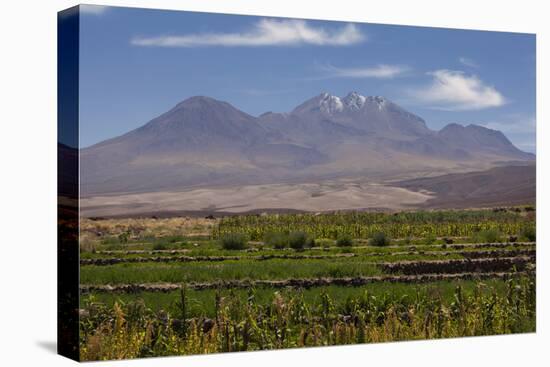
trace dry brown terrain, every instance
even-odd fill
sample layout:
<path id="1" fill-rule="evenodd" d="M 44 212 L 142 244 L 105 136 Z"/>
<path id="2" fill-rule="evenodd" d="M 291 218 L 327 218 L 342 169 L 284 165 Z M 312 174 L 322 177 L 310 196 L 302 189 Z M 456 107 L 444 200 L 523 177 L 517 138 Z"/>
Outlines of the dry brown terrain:
<path id="1" fill-rule="evenodd" d="M 419 192 L 433 192 L 433 196 L 419 207 L 438 208 L 459 208 L 501 206 L 509 206 L 527 204 L 534 204 L 536 200 L 536 165 L 523 165 L 521 166 L 510 166 L 493 168 L 486 171 L 444 175 L 436 177 L 413 179 L 396 183 L 396 186 Z"/>
<path id="2" fill-rule="evenodd" d="M 292 184 L 288 183 L 188 189 L 184 191 L 122 194 L 114 196 L 95 196 L 81 199 L 81 216 L 86 217 L 160 216 L 165 217 L 187 215 L 195 216 L 255 213 L 266 211 L 292 211 L 319 212 L 339 210 L 406 210 L 422 208 L 473 208 L 530 204 L 534 204 L 536 191 L 536 169 L 534 165 L 498 167 L 483 171 L 451 174 L 392 182 L 381 183 L 363 180 L 333 180 L 320 183 L 310 183 Z"/>
<path id="3" fill-rule="evenodd" d="M 176 212 L 181 211 L 203 213 L 242 213 L 272 209 L 292 209 L 302 211 L 323 211 L 357 209 L 372 209 L 385 208 L 397 210 L 420 205 L 432 197 L 428 194 L 401 188 L 372 183 L 355 183 L 332 181 L 320 184 L 311 183 L 305 184 L 274 184 L 239 186 L 224 188 L 207 188 L 176 192 L 162 192 L 85 198 L 81 200 L 81 213 L 84 217 L 135 215 L 146 213 Z"/>

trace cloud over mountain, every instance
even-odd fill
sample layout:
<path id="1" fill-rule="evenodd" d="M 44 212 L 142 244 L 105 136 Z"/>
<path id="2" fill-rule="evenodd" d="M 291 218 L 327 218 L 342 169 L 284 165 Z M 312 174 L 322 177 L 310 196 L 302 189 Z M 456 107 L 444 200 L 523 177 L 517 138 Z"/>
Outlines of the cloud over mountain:
<path id="1" fill-rule="evenodd" d="M 390 79 L 401 75 L 410 70 L 409 66 L 381 64 L 375 66 L 357 67 L 338 67 L 328 64 L 330 65 L 319 66 L 319 70 L 326 74 L 320 78 L 369 78 Z"/>
<path id="2" fill-rule="evenodd" d="M 504 105 L 506 101 L 505 97 L 494 87 L 486 84 L 475 75 L 469 75 L 461 71 L 457 71 L 441 69 L 428 73 L 433 78 L 429 85 L 410 91 L 411 96 L 420 102 L 431 104 L 432 108 L 447 110 L 477 110 L 494 107 L 498 107 Z"/>

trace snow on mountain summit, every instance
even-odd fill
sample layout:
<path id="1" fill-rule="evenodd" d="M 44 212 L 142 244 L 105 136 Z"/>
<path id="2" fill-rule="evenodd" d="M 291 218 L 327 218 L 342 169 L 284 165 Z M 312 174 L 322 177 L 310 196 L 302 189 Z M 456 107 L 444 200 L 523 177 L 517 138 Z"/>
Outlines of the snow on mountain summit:
<path id="1" fill-rule="evenodd" d="M 362 108 L 367 98 L 367 97 L 364 96 L 354 91 L 355 92 L 350 92 L 343 100 L 345 105 L 349 108 L 353 110 L 358 110 Z"/>
<path id="2" fill-rule="evenodd" d="M 369 100 L 376 104 L 379 110 L 381 110 L 385 108 L 389 102 L 385 97 L 379 96 L 371 96 L 367 98 Z"/>
<path id="3" fill-rule="evenodd" d="M 324 92 L 306 101 L 295 108 L 291 113 L 298 113 L 298 114 L 318 111 L 327 115 L 335 115 L 343 113 L 353 113 L 363 111 L 374 111 L 372 110 L 384 111 L 388 109 L 394 109 L 394 104 L 383 96 L 364 96 L 355 91 L 353 91 L 342 97 L 337 96 Z"/>
<path id="4" fill-rule="evenodd" d="M 329 113 L 348 111 L 357 111 L 362 109 L 367 105 L 367 107 L 375 107 L 379 110 L 383 110 L 389 102 L 387 99 L 381 96 L 364 96 L 353 90 L 344 97 L 339 97 L 331 95 L 325 92 L 321 94 L 319 104 L 322 111 Z"/>
<path id="5" fill-rule="evenodd" d="M 331 95 L 326 92 L 321 94 L 321 98 L 319 104 L 321 110 L 327 113 L 340 112 L 344 109 L 344 106 L 341 99 L 339 97 Z"/>

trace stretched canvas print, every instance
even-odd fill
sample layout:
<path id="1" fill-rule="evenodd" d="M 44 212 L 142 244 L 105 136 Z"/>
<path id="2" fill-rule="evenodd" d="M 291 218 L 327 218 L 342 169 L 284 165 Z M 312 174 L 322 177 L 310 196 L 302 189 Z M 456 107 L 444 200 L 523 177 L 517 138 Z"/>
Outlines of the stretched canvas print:
<path id="1" fill-rule="evenodd" d="M 83 5 L 59 12 L 59 71 L 59 353 L 77 360 L 103 360 L 535 332 L 536 199 L 535 194 L 535 35 L 511 33 Z"/>

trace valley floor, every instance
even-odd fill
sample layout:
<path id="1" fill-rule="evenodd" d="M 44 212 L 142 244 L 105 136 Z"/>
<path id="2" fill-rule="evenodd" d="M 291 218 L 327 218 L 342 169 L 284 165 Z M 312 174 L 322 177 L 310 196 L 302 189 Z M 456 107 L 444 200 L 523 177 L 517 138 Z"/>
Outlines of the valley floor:
<path id="1" fill-rule="evenodd" d="M 278 209 L 315 212 L 338 210 L 369 209 L 386 209 L 397 210 L 421 205 L 433 197 L 427 193 L 417 192 L 403 188 L 371 183 L 355 183 L 331 181 L 323 183 L 250 185 L 225 188 L 204 188 L 178 192 L 164 192 L 131 194 L 112 196 L 100 196 L 81 199 L 82 213 L 86 217 L 161 214 L 165 212 L 178 212 L 183 208 L 190 213 L 244 213 Z"/>
<path id="2" fill-rule="evenodd" d="M 498 167 L 484 171 L 460 173 L 392 181 L 369 181 L 364 178 L 329 180 L 318 183 L 288 183 L 235 186 L 216 188 L 198 188 L 172 192 L 133 193 L 86 197 L 81 198 L 81 215 L 85 217 L 119 217 L 162 216 L 166 217 L 184 215 L 204 216 L 209 214 L 224 215 L 270 212 L 325 212 L 339 210 L 383 210 L 387 211 L 410 210 L 425 208 L 476 208 L 518 205 L 535 202 L 536 188 L 536 169 L 534 165 Z"/>

